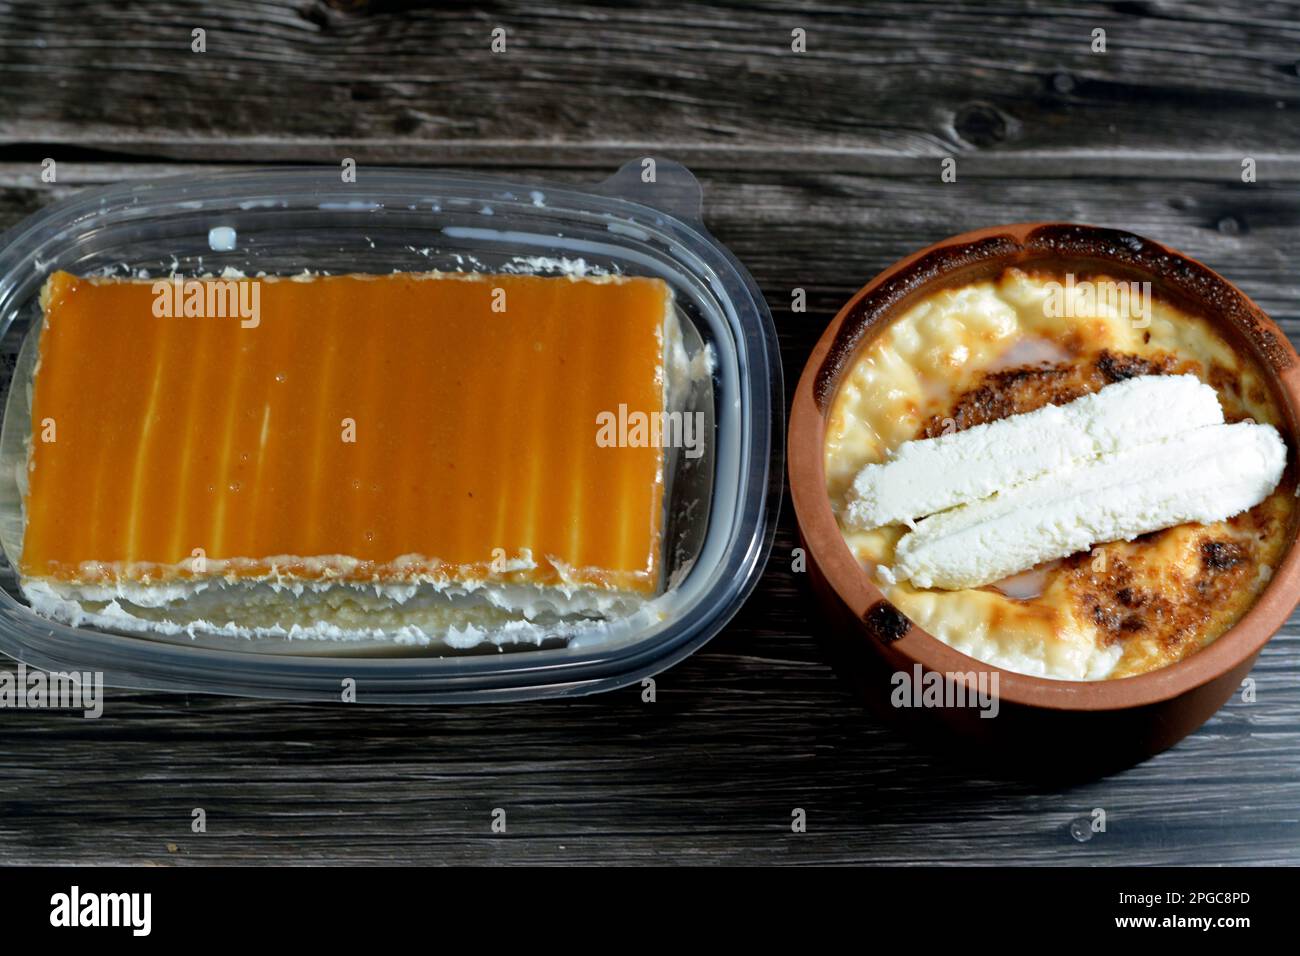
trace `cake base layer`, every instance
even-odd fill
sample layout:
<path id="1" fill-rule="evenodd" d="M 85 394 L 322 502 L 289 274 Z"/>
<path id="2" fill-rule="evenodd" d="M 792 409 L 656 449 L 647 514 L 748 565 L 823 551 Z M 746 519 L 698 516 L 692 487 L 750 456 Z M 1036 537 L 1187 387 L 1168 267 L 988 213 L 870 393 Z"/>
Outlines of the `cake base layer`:
<path id="1" fill-rule="evenodd" d="M 109 586 L 75 585 L 49 580 L 29 582 L 22 588 L 31 606 L 44 616 L 75 626 L 88 624 L 102 628 L 154 635 L 214 634 L 243 638 L 280 638 L 337 642 L 386 641 L 408 646 L 439 645 L 453 651 L 486 644 L 537 643 L 594 625 L 642 614 L 650 621 L 657 617 L 650 601 L 635 593 L 581 589 L 569 592 L 532 585 L 486 586 L 472 590 L 421 585 L 369 586 L 349 583 L 278 585 L 266 582 L 213 581 L 156 586 L 124 585 Z"/>

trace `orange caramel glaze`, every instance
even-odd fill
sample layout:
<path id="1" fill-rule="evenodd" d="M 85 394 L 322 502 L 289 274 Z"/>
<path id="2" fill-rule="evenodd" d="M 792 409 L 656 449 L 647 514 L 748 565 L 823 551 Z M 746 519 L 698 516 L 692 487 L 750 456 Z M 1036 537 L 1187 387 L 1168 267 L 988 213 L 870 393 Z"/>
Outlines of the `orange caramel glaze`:
<path id="1" fill-rule="evenodd" d="M 81 582 L 158 581 L 204 577 L 403 582 L 417 580 L 571 583 L 652 593 L 660 586 L 664 452 L 655 446 L 603 447 L 597 440 L 600 413 L 656 415 L 664 410 L 664 325 L 671 294 L 662 280 L 639 278 L 596 280 L 513 275 L 437 276 L 407 274 L 239 280 L 258 283 L 257 315 L 158 317 L 154 282 L 88 279 L 57 272 L 48 282 L 34 385 L 25 533 L 20 564 L 22 575 Z"/>

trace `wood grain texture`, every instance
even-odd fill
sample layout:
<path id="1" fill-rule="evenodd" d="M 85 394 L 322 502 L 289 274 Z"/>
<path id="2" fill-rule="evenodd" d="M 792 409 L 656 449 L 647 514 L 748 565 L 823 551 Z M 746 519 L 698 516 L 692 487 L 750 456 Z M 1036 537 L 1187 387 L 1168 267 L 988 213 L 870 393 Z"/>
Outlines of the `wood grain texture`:
<path id="1" fill-rule="evenodd" d="M 642 151 L 685 159 L 701 172 L 709 227 L 753 272 L 775 312 L 789 391 L 814 341 L 846 297 L 893 260 L 946 235 L 997 222 L 1063 218 L 1131 229 L 1190 253 L 1237 282 L 1300 342 L 1300 281 L 1293 265 L 1300 238 L 1300 130 L 1295 122 L 1297 13 L 1295 6 L 1119 3 L 1054 14 L 1007 2 L 986 16 L 943 3 L 785 6 L 537 5 L 431 11 L 406 3 L 151 5 L 0 3 L 0 228 L 84 185 L 248 161 L 333 160 L 346 147 L 364 161 L 506 166 L 512 176 L 590 183 Z M 771 562 L 757 592 L 722 636 L 658 679 L 656 703 L 642 703 L 638 688 L 571 702 L 452 708 L 322 707 L 112 691 L 100 721 L 51 712 L 0 711 L 0 862 L 246 863 L 251 862 L 1300 863 L 1300 618 L 1269 643 L 1256 668 L 1257 702 L 1232 701 L 1205 728 L 1166 754 L 1109 779 L 1073 786 L 1002 781 L 919 746 L 872 721 L 823 661 L 800 576 L 790 571 L 794 532 L 787 499 Z M 506 69 L 486 51 L 494 23 L 510 26 L 523 60 Z M 1101 806 L 1109 829 L 1080 843 L 1069 824 Z M 1102 61 L 1085 52 L 1092 23 L 1108 27 L 1112 53 Z M 189 24 L 211 23 L 207 60 L 188 55 Z M 960 137 L 952 119 L 971 102 L 989 103 L 1007 126 L 968 113 Z M 1239 150 L 1262 155 L 1259 183 L 1240 183 Z M 790 60 L 789 28 L 807 23 L 810 54 Z M 938 156 L 960 153 L 958 183 L 939 182 Z M 39 160 L 60 157 L 58 185 L 39 183 Z M 493 808 L 507 810 L 507 834 L 489 832 Z M 808 833 L 789 832 L 794 808 L 808 811 Z M 190 832 L 192 809 L 206 809 L 208 833 Z M 792 289 L 807 290 L 808 312 L 790 312 Z"/>
<path id="2" fill-rule="evenodd" d="M 656 4 L 503 2 L 476 7 L 377 0 L 155 4 L 142 0 L 9 0 L 0 4 L 0 82 L 6 93 L 0 140 L 10 150 L 33 144 L 176 159 L 334 160 L 349 154 L 364 162 L 515 164 L 546 155 L 548 165 L 604 167 L 632 152 L 669 152 L 694 166 L 788 168 L 796 156 L 802 167 L 868 172 L 906 156 L 992 153 L 1005 163 L 1023 156 L 1070 157 L 1109 167 L 1117 154 L 1285 154 L 1300 146 L 1300 128 L 1289 116 L 1300 104 L 1300 27 L 1293 5 L 1136 2 L 1081 4 L 901 2 Z M 192 53 L 192 29 L 206 30 L 206 53 Z M 1092 53 L 1093 30 L 1106 30 L 1107 53 Z M 795 29 L 806 31 L 806 53 L 791 52 Z M 505 29 L 505 51 L 492 52 L 492 30 Z"/>

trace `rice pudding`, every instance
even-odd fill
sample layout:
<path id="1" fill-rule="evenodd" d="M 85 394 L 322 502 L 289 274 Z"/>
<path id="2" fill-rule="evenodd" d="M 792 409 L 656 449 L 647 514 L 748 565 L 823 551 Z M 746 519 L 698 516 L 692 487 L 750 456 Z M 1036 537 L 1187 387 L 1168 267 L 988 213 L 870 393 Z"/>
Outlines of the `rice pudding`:
<path id="1" fill-rule="evenodd" d="M 847 520 L 853 481 L 866 465 L 885 462 L 903 443 L 950 434 L 1054 405 L 1063 406 L 1115 384 L 1144 376 L 1191 375 L 1215 390 L 1225 421 L 1282 425 L 1282 416 L 1260 370 L 1206 322 L 1156 297 L 1137 303 L 1098 291 L 1128 287 L 1102 275 L 1080 277 L 1008 268 L 998 278 L 934 292 L 904 311 L 861 350 L 842 378 L 827 415 L 824 461 L 828 495 L 846 541 L 862 567 L 875 576 L 888 600 L 920 627 L 961 652 L 991 664 L 1034 676 L 1088 681 L 1136 675 L 1171 664 L 1207 645 L 1233 625 L 1258 597 L 1285 552 L 1294 515 L 1295 478 L 1291 467 L 1261 502 L 1223 521 L 1185 524 L 1080 551 L 984 585 L 947 590 L 892 578 L 899 543 L 911 529 L 901 522 L 865 530 Z"/>

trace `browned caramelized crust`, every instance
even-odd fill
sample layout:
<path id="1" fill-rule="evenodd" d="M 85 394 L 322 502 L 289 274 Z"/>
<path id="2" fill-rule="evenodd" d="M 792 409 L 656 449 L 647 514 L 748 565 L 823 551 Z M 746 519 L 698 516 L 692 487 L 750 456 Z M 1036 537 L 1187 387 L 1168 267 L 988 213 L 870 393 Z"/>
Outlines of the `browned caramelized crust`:
<path id="1" fill-rule="evenodd" d="M 918 438 L 930 438 L 1036 410 L 1050 404 L 1065 404 L 1116 382 L 1140 376 L 1158 374 L 1181 374 L 1189 371 L 1196 363 L 1180 360 L 1169 354 L 1151 357 L 1121 354 L 1104 349 L 1091 357 L 1068 363 L 1042 363 L 985 373 L 976 386 L 958 395 L 947 412 L 928 418 Z"/>

